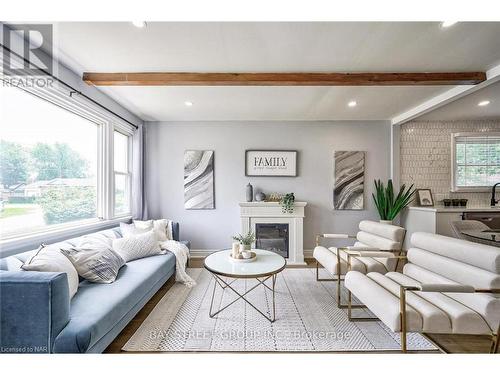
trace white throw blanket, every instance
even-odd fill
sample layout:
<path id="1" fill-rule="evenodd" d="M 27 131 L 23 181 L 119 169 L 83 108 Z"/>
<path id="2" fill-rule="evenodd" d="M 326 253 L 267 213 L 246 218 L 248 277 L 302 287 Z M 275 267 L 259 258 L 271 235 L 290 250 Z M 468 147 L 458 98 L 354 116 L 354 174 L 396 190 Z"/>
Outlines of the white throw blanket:
<path id="1" fill-rule="evenodd" d="M 189 250 L 186 245 L 180 242 L 173 240 L 167 240 L 159 243 L 162 250 L 167 250 L 173 253 L 176 259 L 176 274 L 175 278 L 177 282 L 181 282 L 190 288 L 196 285 L 196 283 L 186 272 L 186 265 L 189 258 Z"/>

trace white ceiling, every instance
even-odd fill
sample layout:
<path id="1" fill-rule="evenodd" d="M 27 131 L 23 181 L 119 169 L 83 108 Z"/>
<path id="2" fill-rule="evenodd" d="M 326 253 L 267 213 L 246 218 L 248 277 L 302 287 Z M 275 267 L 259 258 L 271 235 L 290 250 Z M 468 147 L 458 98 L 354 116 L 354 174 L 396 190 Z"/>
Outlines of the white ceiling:
<path id="1" fill-rule="evenodd" d="M 304 71 L 317 72 L 404 71 L 409 72 L 486 70 L 500 63 L 500 23 L 460 23 L 443 30 L 438 22 L 388 23 L 149 23 L 145 29 L 138 29 L 130 23 L 56 23 L 56 39 L 61 61 L 80 74 L 84 71 L 109 72 L 172 71 L 220 72 L 294 72 Z M 102 90 L 145 120 L 359 120 L 389 119 L 450 88 L 442 87 L 107 87 Z M 346 103 L 355 99 L 359 104 L 354 108 L 347 108 Z M 187 99 L 195 104 L 188 108 L 183 104 Z"/>
<path id="2" fill-rule="evenodd" d="M 435 121 L 439 120 L 448 121 L 471 120 L 484 119 L 500 119 L 500 82 L 497 82 L 483 89 L 455 101 L 416 119 L 418 120 L 429 121 Z M 478 106 L 478 102 L 489 100 L 490 104 L 486 106 Z"/>

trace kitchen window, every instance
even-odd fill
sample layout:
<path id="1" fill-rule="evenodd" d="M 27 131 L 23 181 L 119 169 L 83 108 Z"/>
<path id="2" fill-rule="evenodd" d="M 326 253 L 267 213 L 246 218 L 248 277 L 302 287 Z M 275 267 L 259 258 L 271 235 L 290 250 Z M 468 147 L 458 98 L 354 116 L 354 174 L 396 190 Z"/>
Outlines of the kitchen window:
<path id="1" fill-rule="evenodd" d="M 452 191 L 488 191 L 494 183 L 500 182 L 500 133 L 457 133 L 452 135 L 452 182 Z"/>

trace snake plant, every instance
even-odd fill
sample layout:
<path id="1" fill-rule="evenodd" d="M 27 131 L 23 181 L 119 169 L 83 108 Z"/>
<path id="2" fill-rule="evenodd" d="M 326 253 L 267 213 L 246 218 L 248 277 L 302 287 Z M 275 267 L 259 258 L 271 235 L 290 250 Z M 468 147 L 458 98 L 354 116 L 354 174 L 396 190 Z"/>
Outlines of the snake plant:
<path id="1" fill-rule="evenodd" d="M 416 191 L 413 184 L 407 189 L 404 183 L 400 188 L 399 193 L 395 197 L 393 183 L 390 178 L 387 183 L 387 187 L 384 186 L 384 183 L 379 180 L 375 180 L 375 193 L 371 193 L 373 198 L 381 220 L 388 220 L 392 221 L 400 212 L 402 210 L 409 205 L 413 198 Z"/>

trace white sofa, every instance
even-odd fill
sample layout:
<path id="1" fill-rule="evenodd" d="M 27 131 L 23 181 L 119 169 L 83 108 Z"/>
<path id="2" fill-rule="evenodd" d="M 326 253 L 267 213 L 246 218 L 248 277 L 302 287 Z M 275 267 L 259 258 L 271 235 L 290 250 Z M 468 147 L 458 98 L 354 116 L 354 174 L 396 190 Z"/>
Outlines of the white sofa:
<path id="1" fill-rule="evenodd" d="M 406 332 L 489 335 L 492 339 L 491 352 L 498 352 L 500 321 L 500 252 L 499 248 L 429 233 L 414 233 L 411 238 L 411 247 L 407 253 L 408 262 L 404 267 L 402 273 L 390 272 L 383 274 L 375 272 L 363 273 L 356 271 L 349 271 L 345 278 L 345 286 L 349 291 L 349 305 L 352 293 L 363 303 L 390 329 L 401 334 L 401 346 L 403 351 L 407 351 Z M 362 253 L 350 252 L 349 256 L 353 258 L 364 257 Z M 349 318 L 353 320 L 350 307 Z"/>
<path id="2" fill-rule="evenodd" d="M 359 232 L 354 236 L 350 236 L 346 234 L 323 234 L 317 236 L 316 246 L 313 252 L 313 256 L 316 261 L 316 277 L 317 281 L 337 281 L 337 304 L 340 309 L 348 306 L 341 303 L 341 284 L 342 276 L 346 274 L 348 270 L 348 257 L 347 250 L 352 250 L 363 251 L 371 256 L 360 258 L 352 259 L 350 269 L 365 273 L 373 272 L 384 273 L 396 270 L 400 251 L 401 252 L 406 230 L 398 226 L 365 220 L 359 223 Z M 327 248 L 320 245 L 320 238 L 331 239 L 341 239 L 356 238 L 355 246 L 339 247 L 333 247 Z M 321 265 L 333 278 L 319 278 L 319 265 Z M 388 250 L 381 252 L 378 250 Z"/>

